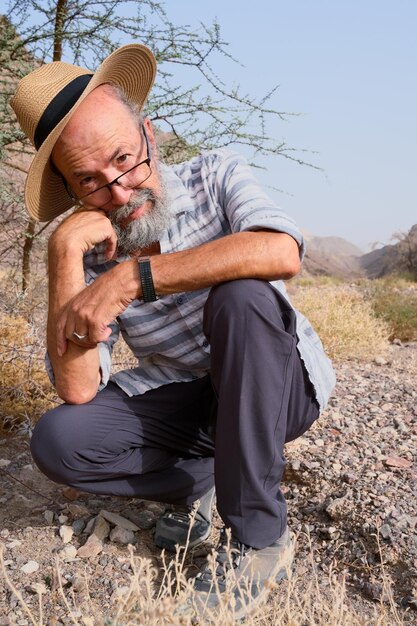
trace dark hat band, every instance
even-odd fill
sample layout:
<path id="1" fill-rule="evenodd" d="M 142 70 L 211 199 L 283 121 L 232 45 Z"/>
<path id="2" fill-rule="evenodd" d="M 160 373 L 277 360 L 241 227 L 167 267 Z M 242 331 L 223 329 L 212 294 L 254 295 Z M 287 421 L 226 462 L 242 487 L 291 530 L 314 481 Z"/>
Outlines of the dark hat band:
<path id="1" fill-rule="evenodd" d="M 84 74 L 76 78 L 66 85 L 50 102 L 43 113 L 37 125 L 34 136 L 34 144 L 37 151 L 48 136 L 56 126 L 66 115 L 77 101 L 94 74 Z"/>

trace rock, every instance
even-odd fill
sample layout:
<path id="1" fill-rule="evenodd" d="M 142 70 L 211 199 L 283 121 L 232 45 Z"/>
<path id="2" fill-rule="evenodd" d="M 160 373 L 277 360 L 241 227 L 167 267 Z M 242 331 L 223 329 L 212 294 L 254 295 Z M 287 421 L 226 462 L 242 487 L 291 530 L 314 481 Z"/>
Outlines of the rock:
<path id="1" fill-rule="evenodd" d="M 24 565 L 20 568 L 21 571 L 27 574 L 33 573 L 39 569 L 39 563 L 33 560 L 30 560 Z"/>
<path id="2" fill-rule="evenodd" d="M 86 526 L 86 522 L 82 519 L 78 519 L 73 522 L 72 527 L 75 536 L 79 536 L 84 530 Z"/>
<path id="3" fill-rule="evenodd" d="M 7 459 L 0 459 L 0 467 L 4 468 L 11 464 L 11 461 Z"/>
<path id="4" fill-rule="evenodd" d="M 332 501 L 327 505 L 325 510 L 329 516 L 333 519 L 337 520 L 343 518 L 348 510 L 349 510 L 349 506 L 347 502 L 344 498 L 339 498 Z"/>
<path id="5" fill-rule="evenodd" d="M 133 521 L 138 525 L 141 530 L 147 530 L 151 528 L 155 525 L 156 521 L 155 515 L 152 512 L 144 510 L 137 513 L 132 521 Z"/>
<path id="6" fill-rule="evenodd" d="M 104 510 L 101 510 L 99 515 L 115 526 L 118 526 L 127 530 L 136 531 L 140 530 L 138 526 L 129 520 L 115 513 Z"/>
<path id="7" fill-rule="evenodd" d="M 66 544 L 70 542 L 73 536 L 74 532 L 73 528 L 69 526 L 65 525 L 62 525 L 59 530 L 59 534 L 64 544 Z"/>
<path id="8" fill-rule="evenodd" d="M 58 553 L 61 559 L 65 562 L 71 562 L 75 560 L 78 554 L 77 548 L 73 545 L 71 544 L 67 544 Z"/>
<path id="9" fill-rule="evenodd" d="M 71 503 L 67 505 L 66 510 L 75 518 L 85 517 L 89 517 L 90 516 L 90 512 L 86 506 L 81 504 Z"/>
<path id="10" fill-rule="evenodd" d="M 391 456 L 386 458 L 383 462 L 386 466 L 390 467 L 399 468 L 410 468 L 412 465 L 412 461 L 409 460 L 401 457 L 393 456 Z"/>
<path id="11" fill-rule="evenodd" d="M 80 496 L 81 492 L 80 491 L 72 487 L 66 487 L 62 489 L 62 493 L 66 499 L 73 501 L 75 500 Z"/>
<path id="12" fill-rule="evenodd" d="M 40 595 L 45 594 L 49 591 L 48 590 L 46 586 L 43 582 L 35 582 L 37 583 L 33 583 L 28 587 L 28 591 L 31 593 Z"/>
<path id="13" fill-rule="evenodd" d="M 387 362 L 384 358 L 380 357 L 376 357 L 374 360 L 374 363 L 379 366 L 382 366 L 387 364 Z"/>
<path id="14" fill-rule="evenodd" d="M 68 516 L 63 514 L 61 514 L 58 516 L 58 520 L 60 524 L 65 524 L 68 520 Z"/>
<path id="15" fill-rule="evenodd" d="M 110 539 L 112 542 L 119 543 L 123 545 L 134 544 L 136 540 L 134 532 L 126 529 L 119 526 L 117 526 L 110 532 Z"/>
<path id="16" fill-rule="evenodd" d="M 391 527 L 387 524 L 383 524 L 380 528 L 380 535 L 385 539 L 390 539 L 391 537 Z"/>
<path id="17" fill-rule="evenodd" d="M 22 543 L 21 541 L 17 540 L 13 540 L 6 544 L 6 548 L 11 549 L 12 549 L 21 545 Z"/>
<path id="18" fill-rule="evenodd" d="M 102 552 L 103 548 L 103 544 L 101 540 L 94 534 L 89 536 L 86 543 L 77 550 L 77 556 L 84 558 L 92 559 Z"/>
<path id="19" fill-rule="evenodd" d="M 54 520 L 54 512 L 50 510 L 45 510 L 43 514 L 44 517 L 48 525 L 52 525 Z"/>
<path id="20" fill-rule="evenodd" d="M 103 540 L 109 536 L 110 530 L 110 526 L 106 520 L 100 514 L 96 517 L 93 529 L 93 533 L 98 539 Z"/>

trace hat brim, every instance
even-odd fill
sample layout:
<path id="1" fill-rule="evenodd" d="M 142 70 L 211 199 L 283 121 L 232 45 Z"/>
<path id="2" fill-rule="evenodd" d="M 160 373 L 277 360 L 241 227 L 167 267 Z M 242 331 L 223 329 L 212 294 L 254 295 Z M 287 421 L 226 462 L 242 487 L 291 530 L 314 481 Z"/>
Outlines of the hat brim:
<path id="1" fill-rule="evenodd" d="M 50 156 L 55 144 L 71 116 L 89 93 L 98 86 L 104 84 L 112 84 L 121 88 L 129 100 L 137 104 L 139 110 L 141 110 L 153 85 L 156 73 L 156 63 L 153 55 L 148 48 L 140 44 L 129 44 L 118 49 L 105 59 L 93 76 L 78 100 L 65 116 L 55 127 L 45 140 L 36 154 L 31 164 L 27 177 L 25 187 L 25 204 L 30 215 L 35 219 L 42 222 L 51 220 L 73 207 L 74 203 L 69 196 L 61 178 L 51 167 Z"/>

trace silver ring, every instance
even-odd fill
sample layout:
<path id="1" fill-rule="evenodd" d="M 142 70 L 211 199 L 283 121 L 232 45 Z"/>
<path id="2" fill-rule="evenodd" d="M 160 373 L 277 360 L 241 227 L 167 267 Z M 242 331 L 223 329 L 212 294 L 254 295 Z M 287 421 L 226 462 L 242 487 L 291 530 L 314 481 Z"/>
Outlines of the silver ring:
<path id="1" fill-rule="evenodd" d="M 75 331 L 72 332 L 73 336 L 75 336 L 79 341 L 80 339 L 80 341 L 85 339 L 89 335 L 81 335 L 79 334 Z"/>

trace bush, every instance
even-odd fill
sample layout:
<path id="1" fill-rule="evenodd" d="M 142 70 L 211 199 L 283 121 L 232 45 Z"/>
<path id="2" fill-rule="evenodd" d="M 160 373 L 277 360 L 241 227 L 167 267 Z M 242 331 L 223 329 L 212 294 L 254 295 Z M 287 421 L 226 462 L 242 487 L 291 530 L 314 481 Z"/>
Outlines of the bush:
<path id="1" fill-rule="evenodd" d="M 416 283 L 402 279 L 391 278 L 387 279 L 378 279 L 371 282 L 364 287 L 364 292 L 370 299 L 373 311 L 377 317 L 387 323 L 389 327 L 389 338 L 392 340 L 396 338 L 402 341 L 413 341 L 417 339 L 417 288 Z"/>
<path id="2" fill-rule="evenodd" d="M 2 314 L 0 318 L 0 376 L 1 382 L 0 419 L 0 430 L 17 428 L 19 424 L 25 422 L 27 429 L 31 427 L 42 413 L 54 404 L 55 395 L 45 371 L 42 341 L 37 336 L 33 326 L 20 315 L 8 315 Z"/>
<path id="3" fill-rule="evenodd" d="M 356 358 L 366 360 L 371 360 L 380 355 L 384 354 L 388 347 L 389 327 L 385 321 L 376 317 L 371 304 L 357 288 L 345 285 L 337 286 L 297 286 L 293 292 L 292 299 L 295 306 L 308 318 L 319 335 L 327 352 L 331 358 L 344 359 Z"/>

